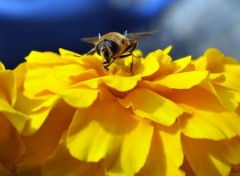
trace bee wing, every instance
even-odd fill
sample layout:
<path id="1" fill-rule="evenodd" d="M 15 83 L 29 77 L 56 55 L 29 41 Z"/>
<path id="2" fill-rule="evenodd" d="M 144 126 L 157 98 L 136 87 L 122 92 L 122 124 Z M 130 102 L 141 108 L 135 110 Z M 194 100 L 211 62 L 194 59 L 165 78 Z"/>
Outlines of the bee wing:
<path id="1" fill-rule="evenodd" d="M 94 44 L 95 43 L 99 41 L 99 37 L 91 37 L 87 38 L 81 38 L 81 41 L 88 43 Z"/>
<path id="2" fill-rule="evenodd" d="M 145 36 L 151 35 L 156 33 L 160 31 L 150 31 L 152 32 L 147 32 L 135 33 L 131 33 L 125 34 L 126 38 L 129 40 L 133 40 L 144 37 Z"/>

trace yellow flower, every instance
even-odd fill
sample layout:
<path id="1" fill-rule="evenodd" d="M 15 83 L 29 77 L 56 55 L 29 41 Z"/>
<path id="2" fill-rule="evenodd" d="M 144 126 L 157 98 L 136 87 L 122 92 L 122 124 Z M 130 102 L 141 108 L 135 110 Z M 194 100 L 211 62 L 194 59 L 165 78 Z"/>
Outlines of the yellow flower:
<path id="1" fill-rule="evenodd" d="M 28 116 L 29 120 L 24 129 L 22 140 L 26 148 L 25 152 L 16 162 L 17 171 L 24 173 L 29 171 L 46 175 L 93 175 L 97 176 L 112 175 L 130 176 L 186 175 L 227 175 L 240 164 L 240 133 L 239 82 L 238 77 L 240 76 L 239 63 L 233 59 L 225 56 L 216 50 L 210 49 L 196 61 L 192 61 L 190 56 L 173 61 L 169 55 L 171 46 L 163 50 L 157 50 L 149 54 L 144 59 L 140 51 L 135 51 L 133 58 L 133 68 L 131 72 L 131 65 L 132 57 L 116 60 L 109 68 L 109 72 L 103 71 L 101 58 L 97 56 L 82 55 L 61 49 L 60 55 L 50 52 L 31 52 L 26 62 L 14 70 L 17 80 L 18 97 L 16 101 L 17 107 Z"/>

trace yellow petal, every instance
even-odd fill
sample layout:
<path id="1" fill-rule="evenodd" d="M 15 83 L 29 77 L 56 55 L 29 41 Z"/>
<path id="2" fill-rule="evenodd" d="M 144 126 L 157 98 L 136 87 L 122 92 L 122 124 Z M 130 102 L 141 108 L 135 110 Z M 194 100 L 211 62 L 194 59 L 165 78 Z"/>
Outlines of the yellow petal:
<path id="1" fill-rule="evenodd" d="M 33 64 L 38 64 L 43 66 L 43 65 L 47 66 L 45 65 L 55 65 L 57 62 L 57 64 L 67 62 L 60 58 L 62 57 L 57 54 L 52 52 L 45 52 L 31 51 L 31 52 L 26 58 L 27 62 Z"/>
<path id="2" fill-rule="evenodd" d="M 27 70 L 25 61 L 24 63 L 19 64 L 13 71 L 14 75 L 16 79 L 15 78 L 16 82 L 16 86 L 17 90 L 23 91 L 23 87 L 25 76 Z"/>
<path id="3" fill-rule="evenodd" d="M 80 88 L 78 89 L 70 89 L 62 93 L 62 96 L 65 102 L 74 107 L 81 108 L 89 107 L 96 99 L 98 95 L 99 91 L 99 90 L 90 89 Z"/>
<path id="4" fill-rule="evenodd" d="M 70 87 L 75 88 L 76 88 L 84 86 L 86 86 L 90 88 L 95 89 L 99 88 L 99 86 L 102 82 L 101 77 L 97 77 L 99 78 L 95 78 L 83 81 L 76 84 Z"/>
<path id="5" fill-rule="evenodd" d="M 25 149 L 24 145 L 21 139 L 20 135 L 13 126 L 5 117 L 0 114 L 0 159 L 1 163 L 7 166 L 13 164 L 15 160 L 19 158 L 23 153 Z"/>
<path id="6" fill-rule="evenodd" d="M 65 82 L 73 83 L 75 79 L 75 82 L 78 82 L 94 78 L 98 76 L 95 70 L 93 69 L 86 69 L 82 66 L 79 64 L 69 64 L 67 65 L 55 66 L 53 70 L 53 72 L 54 76 L 60 80 L 64 81 Z"/>
<path id="7" fill-rule="evenodd" d="M 28 95 L 29 96 L 33 96 L 42 92 L 46 90 L 47 90 L 47 86 L 45 83 L 47 77 L 52 74 L 52 69 L 51 67 L 39 66 L 41 65 L 37 66 L 28 64 L 28 72 L 26 73 L 24 85 L 24 93 Z"/>
<path id="8" fill-rule="evenodd" d="M 73 55 L 74 56 L 81 56 L 81 55 L 75 52 L 71 51 L 61 48 L 59 48 L 59 51 L 60 55 L 65 56 Z"/>
<path id="9" fill-rule="evenodd" d="M 240 149 L 240 138 L 239 136 L 234 138 L 233 138 L 229 140 L 225 140 L 221 141 L 221 146 L 219 146 L 219 149 L 223 150 L 224 151 L 226 152 L 221 152 L 221 153 L 226 160 L 233 165 L 235 165 L 240 164 L 240 155 L 239 157 Z"/>
<path id="10" fill-rule="evenodd" d="M 238 63 L 236 64 L 231 64 L 225 65 L 224 69 L 225 67 L 225 72 L 231 74 L 232 75 L 236 75 L 234 76 L 239 77 L 240 75 L 240 64 Z"/>
<path id="11" fill-rule="evenodd" d="M 53 70 L 53 74 L 59 79 L 64 81 L 68 81 L 69 77 L 72 76 L 77 76 L 81 74 L 85 70 L 78 64 L 69 64 L 65 65 L 55 66 Z"/>
<path id="12" fill-rule="evenodd" d="M 201 87 L 205 88 L 207 90 L 213 94 L 219 101 L 225 109 L 225 110 L 232 111 L 236 111 L 234 110 L 238 107 L 238 103 L 240 102 L 240 92 L 227 88 L 220 86 L 217 84 L 213 84 L 210 82 L 203 82 L 202 84 L 201 82 Z M 217 79 L 221 79 L 220 76 L 219 78 L 215 78 Z"/>
<path id="13" fill-rule="evenodd" d="M 130 111 L 121 107 L 116 101 L 107 101 L 105 102 L 94 103 L 89 109 L 80 109 L 77 111 L 70 127 L 67 139 L 67 146 L 72 156 L 84 161 L 91 162 L 97 162 L 104 158 L 107 175 L 134 175 L 144 164 L 148 154 L 150 146 L 153 129 L 146 121 L 136 119 L 132 116 Z"/>
<path id="14" fill-rule="evenodd" d="M 217 97 L 218 97 L 221 103 L 225 108 L 227 110 L 233 111 L 237 108 L 240 101 L 240 92 L 235 91 L 230 89 L 225 88 L 221 86 L 216 86 L 218 85 L 214 86 L 215 89 L 217 93 Z"/>
<path id="15" fill-rule="evenodd" d="M 147 118 L 160 124 L 168 126 L 172 125 L 175 121 L 177 117 L 183 113 L 183 111 L 178 105 L 171 101 L 163 97 L 158 94 L 147 89 L 142 88 L 138 88 L 129 93 L 124 99 L 119 99 L 120 104 L 127 108 L 131 106 L 133 110 L 134 113 L 138 116 L 143 118 Z"/>
<path id="16" fill-rule="evenodd" d="M 52 152 L 56 149 L 59 143 L 59 141 L 63 133 L 68 127 L 71 122 L 75 109 L 72 108 L 62 101 L 57 104 L 50 112 L 44 124 L 42 124 L 41 128 L 37 130 L 34 134 L 27 136 L 22 137 L 22 141 L 23 140 L 26 147 L 26 151 L 17 162 L 18 170 L 21 171 L 26 171 L 38 166 L 49 157 Z"/>
<path id="17" fill-rule="evenodd" d="M 182 166 L 181 167 L 181 168 L 185 173 L 186 176 L 189 176 L 187 175 L 191 176 L 195 176 L 195 175 L 189 163 L 186 158 L 185 156 L 184 159 Z"/>
<path id="18" fill-rule="evenodd" d="M 200 84 L 203 80 L 207 78 L 208 74 L 208 72 L 206 71 L 189 71 L 191 72 L 186 72 L 174 74 L 171 74 L 158 79 L 154 81 L 154 82 L 167 87 L 175 89 L 188 89 L 196 85 Z"/>
<path id="19" fill-rule="evenodd" d="M 171 64 L 173 64 L 174 68 L 173 73 L 177 73 L 183 70 L 188 66 L 191 64 L 191 56 L 186 56 L 188 57 L 181 58 L 173 61 Z"/>
<path id="20" fill-rule="evenodd" d="M 138 86 L 141 87 L 143 87 L 157 93 L 157 94 L 164 95 L 170 93 L 172 90 L 169 88 L 156 83 L 151 81 L 145 80 L 141 80 L 143 81 L 139 82 Z"/>
<path id="21" fill-rule="evenodd" d="M 50 98 L 46 100 L 39 100 L 31 99 L 19 93 L 18 96 L 17 103 L 16 101 L 15 107 L 22 112 L 28 117 L 28 120 L 22 132 L 23 135 L 30 135 L 34 133 L 40 128 L 47 118 L 49 113 L 58 101 L 59 101 L 60 97 L 58 96 L 53 96 Z"/>
<path id="22" fill-rule="evenodd" d="M 172 46 L 171 45 L 169 46 L 163 50 L 164 54 L 167 54 L 165 55 L 169 54 L 172 49 Z"/>
<path id="23" fill-rule="evenodd" d="M 130 76 L 132 77 L 127 77 L 116 75 L 110 75 L 108 76 L 100 78 L 107 84 L 105 85 L 109 85 L 108 86 L 115 89 L 119 91 L 127 91 L 132 89 L 136 86 L 138 82 L 141 78 L 140 75 Z"/>
<path id="24" fill-rule="evenodd" d="M 0 101 L 0 115 L 1 115 L 8 119 L 11 123 L 16 129 L 19 133 L 22 133 L 24 129 L 28 119 L 25 114 L 21 113 L 22 112 L 17 111 L 11 106 L 5 102 L 1 102 L 1 99 Z"/>
<path id="25" fill-rule="evenodd" d="M 141 66 L 137 68 L 136 73 L 140 73 L 142 77 L 145 77 L 151 75 L 156 72 L 159 68 L 160 66 L 156 58 L 157 57 L 148 57 L 147 59 L 143 59 L 142 62 L 144 62 L 140 65 Z"/>
<path id="26" fill-rule="evenodd" d="M 104 176 L 104 172 L 100 165 L 101 164 L 89 162 L 84 162 L 72 157 L 69 153 L 69 152 L 65 145 L 65 140 L 61 140 L 61 141 L 58 147 L 50 157 L 43 163 L 42 170 L 44 176 L 54 176 L 61 175 L 68 176 L 66 175 L 73 176 L 88 176 L 86 175 L 93 176 Z"/>
<path id="27" fill-rule="evenodd" d="M 172 58 L 163 51 L 161 50 L 157 50 L 153 52 L 148 54 L 146 57 L 146 60 L 152 57 L 156 58 L 158 60 L 159 68 L 154 74 L 149 76 L 148 79 L 152 80 L 153 79 L 160 77 L 163 75 L 169 74 L 169 70 L 171 70 L 172 69 L 171 64 Z"/>
<path id="28" fill-rule="evenodd" d="M 142 168 L 145 163 L 148 154 L 150 149 L 151 142 L 153 130 L 152 126 L 149 125 L 147 121 L 140 120 L 138 124 L 135 124 L 136 126 L 133 131 L 132 131 L 126 135 L 125 136 L 122 142 L 121 148 L 120 151 L 114 153 L 117 154 L 120 152 L 122 153 L 118 159 L 116 160 L 117 159 L 113 155 L 109 157 L 110 159 L 109 166 L 111 165 L 109 172 L 113 175 L 118 172 L 119 169 L 123 169 L 122 170 L 125 175 L 132 175 L 137 172 Z M 117 162 L 113 167 L 112 165 L 112 161 Z"/>
<path id="29" fill-rule="evenodd" d="M 64 91 L 68 90 L 69 88 L 69 83 L 67 82 L 65 82 L 55 76 L 56 75 L 51 74 L 47 76 L 44 81 L 46 88 L 46 90 L 48 90 L 56 94 L 60 94 Z"/>
<path id="30" fill-rule="evenodd" d="M 192 61 L 193 64 L 196 71 L 202 71 L 207 69 L 207 63 L 208 65 L 207 60 L 204 56 L 202 56 L 197 59 Z"/>
<path id="31" fill-rule="evenodd" d="M 106 101 L 115 100 L 116 98 L 110 91 L 108 88 L 100 88 L 100 94 L 99 98 L 100 96 L 100 101 Z"/>
<path id="32" fill-rule="evenodd" d="M 231 165 L 232 161 L 239 161 L 240 160 L 239 153 L 240 148 L 239 141 L 238 142 L 234 139 L 232 139 L 236 141 L 215 141 L 203 139 L 193 139 L 183 136 L 182 137 L 182 142 L 184 153 L 195 174 L 200 176 L 213 175 L 227 175 L 230 173 Z M 238 158 L 239 159 L 234 159 L 234 158 Z"/>
<path id="33" fill-rule="evenodd" d="M 0 99 L 3 100 L 7 101 L 10 105 L 13 105 L 15 103 L 16 99 L 16 89 L 15 80 L 13 72 L 9 70 L 4 70 L 6 71 L 0 71 Z"/>
<path id="34" fill-rule="evenodd" d="M 3 70 L 5 70 L 5 67 L 3 63 L 1 61 L 0 64 L 0 71 Z"/>
<path id="35" fill-rule="evenodd" d="M 221 81 L 214 81 L 213 83 L 220 85 L 224 87 L 225 87 L 239 91 L 240 91 L 240 83 L 239 78 L 238 76 L 227 73 L 222 73 L 222 75 L 223 75 L 225 79 L 224 80 L 220 82 Z"/>
<path id="36" fill-rule="evenodd" d="M 217 98 L 207 91 L 200 87 L 196 87 L 189 90 L 182 91 L 176 91 L 173 93 L 173 97 L 171 97 L 175 102 L 181 104 L 186 110 L 190 114 L 186 114 L 178 119 L 179 124 L 182 129 L 182 132 L 187 136 L 194 138 L 203 138 L 217 140 L 225 139 L 229 139 L 235 136 L 240 135 L 240 117 L 234 112 L 228 112 L 222 107 Z"/>
<path id="37" fill-rule="evenodd" d="M 137 175 L 138 176 L 157 176 L 161 175 L 162 176 L 185 176 L 184 172 L 180 170 L 180 166 L 182 165 L 184 156 L 183 155 L 182 146 L 181 148 L 180 132 L 176 127 L 176 125 L 169 128 L 168 128 L 161 126 L 156 125 L 155 128 L 155 132 L 152 140 L 151 149 L 146 163 L 144 166 Z"/>
<path id="38" fill-rule="evenodd" d="M 240 117 L 234 113 L 228 112 L 215 113 L 207 112 L 195 111 L 193 115 L 190 117 L 183 117 L 179 120 L 182 131 L 185 135 L 194 138 L 201 138 L 217 140 L 225 139 L 229 139 L 237 135 L 240 135 L 240 126 L 239 128 L 240 121 Z"/>

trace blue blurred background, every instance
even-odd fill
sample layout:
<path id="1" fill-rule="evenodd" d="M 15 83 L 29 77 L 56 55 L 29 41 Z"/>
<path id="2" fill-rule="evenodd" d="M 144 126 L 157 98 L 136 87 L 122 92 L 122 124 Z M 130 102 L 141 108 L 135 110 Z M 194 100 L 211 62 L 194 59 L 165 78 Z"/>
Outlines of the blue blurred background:
<path id="1" fill-rule="evenodd" d="M 240 28 L 240 12 L 238 8 L 240 5 L 240 1 L 213 0 L 129 0 L 63 0 L 0 0 L 0 60 L 4 63 L 7 68 L 15 68 L 19 63 L 24 61 L 24 57 L 28 55 L 31 50 L 58 52 L 58 48 L 64 48 L 80 53 L 84 53 L 91 49 L 91 45 L 81 42 L 79 38 L 96 36 L 99 33 L 104 34 L 108 32 L 115 31 L 122 33 L 127 29 L 130 32 L 139 32 L 156 30 L 160 30 L 160 33 L 139 40 L 139 48 L 143 50 L 145 54 L 153 50 L 160 48 L 164 48 L 169 45 L 173 45 L 173 50 L 170 54 L 175 58 L 190 55 L 196 57 L 202 54 L 206 48 L 212 47 L 216 47 L 223 51 L 225 54 L 240 58 L 239 54 L 240 38 L 239 34 Z"/>

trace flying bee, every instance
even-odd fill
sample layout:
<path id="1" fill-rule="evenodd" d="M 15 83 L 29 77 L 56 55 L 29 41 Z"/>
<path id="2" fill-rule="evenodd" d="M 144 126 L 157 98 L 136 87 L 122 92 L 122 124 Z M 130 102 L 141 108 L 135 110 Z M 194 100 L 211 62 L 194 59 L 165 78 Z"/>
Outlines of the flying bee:
<path id="1" fill-rule="evenodd" d="M 106 34 L 102 36 L 99 33 L 98 36 L 99 37 L 85 38 L 80 39 L 84 42 L 90 43 L 94 45 L 94 48 L 90 50 L 87 54 L 90 55 L 96 52 L 102 57 L 104 58 L 104 60 L 102 64 L 104 69 L 107 71 L 109 70 L 109 66 L 117 59 L 125 58 L 126 57 L 132 55 L 132 58 L 133 57 L 132 53 L 137 46 L 138 42 L 137 39 L 155 33 L 155 32 L 132 33 L 127 33 L 127 31 L 125 31 L 123 35 L 119 33 L 115 32 L 111 32 Z M 131 67 L 131 71 L 132 73 L 133 63 L 133 58 L 132 59 Z"/>

